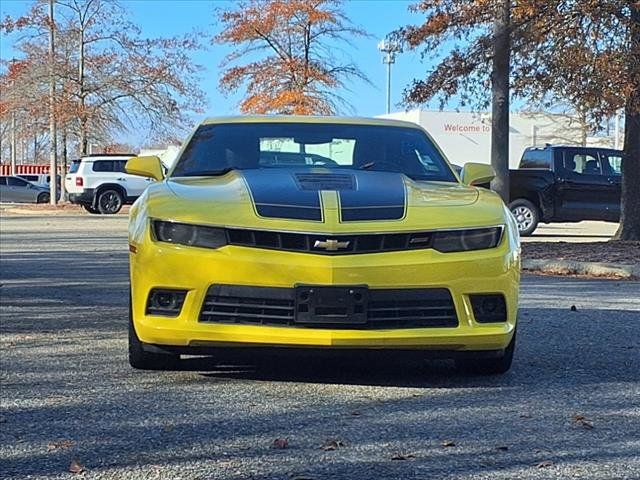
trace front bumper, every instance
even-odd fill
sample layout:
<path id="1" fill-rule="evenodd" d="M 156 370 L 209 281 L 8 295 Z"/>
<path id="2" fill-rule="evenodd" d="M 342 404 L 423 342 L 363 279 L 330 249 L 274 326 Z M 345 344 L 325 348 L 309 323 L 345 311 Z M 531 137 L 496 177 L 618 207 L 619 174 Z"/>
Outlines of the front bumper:
<path id="1" fill-rule="evenodd" d="M 136 333 L 144 344 L 177 348 L 210 349 L 233 347 L 272 348 L 290 347 L 330 349 L 376 349 L 454 351 L 497 351 L 505 348 L 512 338 L 516 323 L 520 264 L 518 246 L 505 235 L 499 247 L 488 250 L 445 254 L 430 250 L 335 256 L 276 251 L 233 246 L 212 250 L 155 242 L 147 233 L 142 244 L 132 245 L 131 264 L 132 310 Z M 370 289 L 426 288 L 445 288 L 451 293 L 458 319 L 457 327 L 352 330 L 282 326 L 238 325 L 200 322 L 199 318 L 205 296 L 210 286 L 218 284 L 291 288 L 297 285 L 366 285 Z M 507 322 L 479 324 L 474 317 L 469 295 L 479 293 L 499 293 L 504 295 L 507 306 Z M 176 318 L 145 314 L 148 295 L 152 288 L 185 289 L 187 293 L 181 312 Z"/>

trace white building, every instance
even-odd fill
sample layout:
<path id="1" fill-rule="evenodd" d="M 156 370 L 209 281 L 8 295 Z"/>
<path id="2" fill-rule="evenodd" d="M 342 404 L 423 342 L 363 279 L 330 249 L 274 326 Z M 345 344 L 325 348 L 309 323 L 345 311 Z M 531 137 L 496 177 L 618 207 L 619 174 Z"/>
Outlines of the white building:
<path id="1" fill-rule="evenodd" d="M 138 154 L 140 156 L 158 156 L 165 167 L 168 169 L 172 167 L 176 160 L 181 147 L 180 145 L 170 145 L 165 148 L 142 148 Z"/>
<path id="2" fill-rule="evenodd" d="M 491 141 L 491 115 L 488 113 L 412 110 L 407 112 L 402 112 L 380 115 L 381 118 L 390 118 L 417 123 L 427 130 L 439 145 L 452 163 L 462 166 L 468 162 L 490 163 Z M 539 113 L 521 113 L 510 114 L 510 168 L 517 168 L 524 148 L 532 146 L 543 146 L 547 143 L 581 145 L 583 132 L 578 118 L 563 114 Z M 587 137 L 587 145 L 596 145 L 614 148 L 616 140 L 612 137 Z M 623 145 L 620 139 L 618 145 Z M 617 133 L 621 139 L 621 132 Z"/>

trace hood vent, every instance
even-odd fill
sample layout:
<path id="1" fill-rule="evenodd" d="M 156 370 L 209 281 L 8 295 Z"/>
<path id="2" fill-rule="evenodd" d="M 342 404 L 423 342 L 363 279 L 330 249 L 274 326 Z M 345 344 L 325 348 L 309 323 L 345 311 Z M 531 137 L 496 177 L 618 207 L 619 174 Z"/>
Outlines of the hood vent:
<path id="1" fill-rule="evenodd" d="M 343 174 L 295 174 L 295 178 L 298 185 L 301 190 L 309 190 L 313 191 L 328 190 L 332 191 L 353 190 L 355 189 L 355 184 L 353 175 Z"/>

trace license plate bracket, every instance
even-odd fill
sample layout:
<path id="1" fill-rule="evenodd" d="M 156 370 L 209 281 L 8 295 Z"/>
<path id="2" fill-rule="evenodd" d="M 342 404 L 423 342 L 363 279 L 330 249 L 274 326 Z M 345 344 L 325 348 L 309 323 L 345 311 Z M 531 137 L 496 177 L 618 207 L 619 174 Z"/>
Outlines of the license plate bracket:
<path id="1" fill-rule="evenodd" d="M 300 285 L 295 287 L 295 322 L 301 324 L 325 325 L 330 324 L 345 324 L 362 325 L 367 323 L 368 286 L 324 286 Z"/>

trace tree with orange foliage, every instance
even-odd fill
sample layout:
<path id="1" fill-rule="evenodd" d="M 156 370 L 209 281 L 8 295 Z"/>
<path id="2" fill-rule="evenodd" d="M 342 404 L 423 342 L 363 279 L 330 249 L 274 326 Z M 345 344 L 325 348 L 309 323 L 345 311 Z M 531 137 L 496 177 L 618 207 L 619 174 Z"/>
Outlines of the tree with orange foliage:
<path id="1" fill-rule="evenodd" d="M 336 0 L 245 0 L 230 8 L 219 11 L 218 18 L 223 27 L 221 32 L 214 37 L 214 43 L 232 45 L 238 49 L 225 58 L 222 65 L 224 71 L 220 80 L 220 88 L 226 92 L 234 92 L 245 86 L 246 94 L 240 105 L 241 112 L 261 114 L 271 113 L 307 115 L 318 114 L 330 115 L 339 111 L 346 103 L 337 91 L 345 88 L 347 80 L 356 79 L 367 81 L 364 75 L 350 60 L 337 57 L 338 46 L 351 38 L 368 36 L 364 31 L 354 26 L 347 18 L 341 8 L 341 2 Z M 240 65 L 236 64 L 242 60 L 246 60 Z"/>
<path id="2" fill-rule="evenodd" d="M 171 136 L 185 132 L 193 122 L 190 113 L 202 113 L 204 95 L 198 84 L 201 67 L 193 62 L 190 53 L 201 46 L 195 34 L 157 38 L 143 38 L 139 28 L 128 19 L 128 12 L 118 0 L 56 0 L 56 52 L 55 75 L 57 79 L 58 106 L 64 106 L 64 111 L 57 111 L 59 123 L 63 124 L 62 135 L 71 134 L 77 142 L 80 155 L 88 153 L 89 145 L 95 143 L 111 143 L 112 134 L 133 129 L 147 131 L 150 135 Z M 43 33 L 47 29 L 48 16 L 45 3 L 36 0 L 24 15 L 15 18 L 7 17 L 0 20 L 0 34 L 9 35 L 17 31 L 21 34 L 14 47 L 25 52 L 25 58 L 33 52 L 39 52 L 47 47 Z M 48 78 L 40 77 L 40 87 Z M 47 61 L 35 63 L 46 67 Z"/>
<path id="3" fill-rule="evenodd" d="M 622 171 L 621 223 L 616 237 L 625 240 L 640 240 L 640 107 L 640 0 L 510 0 L 509 40 L 511 45 L 509 66 L 511 95 L 544 105 L 560 101 L 569 104 L 594 125 L 624 107 L 626 123 Z M 454 96 L 458 96 L 461 104 L 471 104 L 477 107 L 486 107 L 489 102 L 488 82 L 492 74 L 492 66 L 496 52 L 492 29 L 496 17 L 506 0 L 421 0 L 411 9 L 426 16 L 421 24 L 406 27 L 396 32 L 413 49 L 421 49 L 430 56 L 445 52 L 435 69 L 423 79 L 416 79 L 405 92 L 406 105 L 422 104 L 436 98 L 440 100 L 441 106 Z"/>

